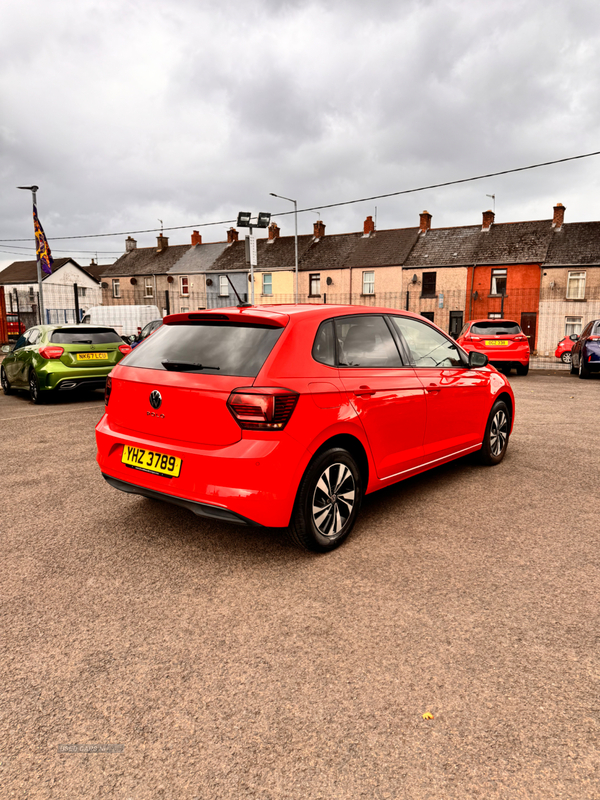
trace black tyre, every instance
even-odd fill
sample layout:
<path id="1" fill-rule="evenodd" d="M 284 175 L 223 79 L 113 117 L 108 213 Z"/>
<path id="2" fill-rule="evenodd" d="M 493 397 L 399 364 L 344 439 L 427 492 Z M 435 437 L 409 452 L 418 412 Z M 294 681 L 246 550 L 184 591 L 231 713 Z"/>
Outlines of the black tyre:
<path id="1" fill-rule="evenodd" d="M 570 366 L 570 374 L 573 375 L 577 374 L 578 372 L 578 370 L 574 363 L 574 360 L 572 356 Z"/>
<path id="2" fill-rule="evenodd" d="M 510 432 L 510 414 L 506 403 L 499 399 L 493 406 L 486 425 L 483 443 L 479 454 L 480 460 L 483 464 L 492 466 L 500 463 L 504 459 L 508 444 Z"/>
<path id="3" fill-rule="evenodd" d="M 360 471 L 352 455 L 342 448 L 334 447 L 320 454 L 309 464 L 300 484 L 293 512 L 289 531 L 291 539 L 302 548 L 315 552 L 328 552 L 339 546 L 347 537 L 354 526 L 363 496 L 363 487 Z"/>
<path id="4" fill-rule="evenodd" d="M 517 364 L 516 369 L 517 375 L 524 376 L 528 375 L 529 369 L 529 362 L 525 365 Z"/>
<path id="5" fill-rule="evenodd" d="M 590 377 L 590 370 L 586 367 L 582 351 L 580 351 L 579 356 L 578 374 L 580 379 L 586 379 Z"/>
<path id="6" fill-rule="evenodd" d="M 11 387 L 5 372 L 3 366 L 0 370 L 0 380 L 4 394 L 8 395 L 12 394 L 12 387 Z"/>
<path id="7" fill-rule="evenodd" d="M 561 357 L 561 361 L 566 364 L 570 364 L 572 359 L 571 355 L 571 351 L 562 353 Z"/>
<path id="8" fill-rule="evenodd" d="M 35 370 L 31 369 L 29 375 L 29 389 L 31 401 L 35 404 L 42 404 L 45 400 L 43 392 L 40 390 L 39 381 Z"/>

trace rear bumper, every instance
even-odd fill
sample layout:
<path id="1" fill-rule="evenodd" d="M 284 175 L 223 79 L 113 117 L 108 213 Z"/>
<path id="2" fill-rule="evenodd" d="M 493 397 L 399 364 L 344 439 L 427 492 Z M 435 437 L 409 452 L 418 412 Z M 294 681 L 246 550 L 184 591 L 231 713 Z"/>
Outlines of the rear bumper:
<path id="1" fill-rule="evenodd" d="M 511 363 L 515 365 L 519 364 L 524 366 L 528 364 L 530 360 L 530 350 L 528 346 L 511 348 L 504 348 L 499 347 L 493 348 L 487 347 L 477 347 L 467 344 L 461 346 L 468 352 L 473 351 L 482 353 L 488 356 L 489 362 L 493 364 L 498 363 L 504 364 Z"/>
<path id="2" fill-rule="evenodd" d="M 115 488 L 152 497 L 185 507 L 197 515 L 239 524 L 272 527 L 286 527 L 289 523 L 300 479 L 310 458 L 310 454 L 283 430 L 274 437 L 265 434 L 262 438 L 242 438 L 233 444 L 225 446 L 196 445 L 180 440 L 151 438 L 131 431 L 115 430 L 111 428 L 109 416 L 105 414 L 96 427 L 97 460 L 104 478 Z M 182 458 L 181 475 L 177 479 L 147 472 L 124 465 L 121 458 L 125 444 Z"/>
<path id="3" fill-rule="evenodd" d="M 37 372 L 41 390 L 70 390 L 78 388 L 103 388 L 106 383 L 106 378 L 114 367 L 114 364 L 108 367 L 81 369 L 62 367 L 64 368 L 42 369 Z"/>

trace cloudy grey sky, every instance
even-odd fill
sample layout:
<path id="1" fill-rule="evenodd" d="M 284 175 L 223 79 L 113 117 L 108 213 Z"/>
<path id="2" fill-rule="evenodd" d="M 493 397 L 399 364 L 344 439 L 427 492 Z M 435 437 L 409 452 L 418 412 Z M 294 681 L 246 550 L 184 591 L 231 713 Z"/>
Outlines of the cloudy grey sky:
<path id="1" fill-rule="evenodd" d="M 600 150 L 598 98 L 600 6 L 595 0 L 417 0 L 264 0 L 260 3 L 205 0 L 4 0 L 0 9 L 0 241 L 32 236 L 29 193 L 16 191 L 16 185 L 38 184 L 38 210 L 55 256 L 72 255 L 85 265 L 95 253 L 107 264 L 124 251 L 124 236 L 68 241 L 57 237 L 147 229 L 185 225 L 191 229 L 169 232 L 171 244 L 188 243 L 192 226 L 235 218 L 239 210 L 285 212 L 292 206 L 268 196 L 271 191 L 297 199 L 300 208 L 344 201 Z M 322 210 L 328 233 L 360 230 L 366 214 L 377 214 L 378 228 L 413 226 L 424 208 L 433 214 L 433 227 L 478 223 L 495 193 L 497 221 L 550 218 L 556 201 L 566 204 L 566 221 L 600 219 L 600 157 L 416 194 Z M 0 242 L 0 269 L 18 258 L 34 257 L 28 242 Z M 223 241 L 228 224 L 200 228 L 205 241 Z M 311 232 L 317 213 L 299 215 L 299 233 Z M 293 217 L 278 219 L 283 234 L 293 234 Z M 155 243 L 154 232 L 136 235 L 140 247 Z"/>

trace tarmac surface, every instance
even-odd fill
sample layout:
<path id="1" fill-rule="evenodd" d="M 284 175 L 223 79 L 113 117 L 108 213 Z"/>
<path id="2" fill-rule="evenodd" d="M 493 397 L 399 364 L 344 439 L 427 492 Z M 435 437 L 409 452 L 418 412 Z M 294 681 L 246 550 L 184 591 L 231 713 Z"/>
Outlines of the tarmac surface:
<path id="1" fill-rule="evenodd" d="M 213 799 L 310 800 L 495 798 L 600 798 L 600 670 L 598 477 L 600 376 L 584 381 L 567 373 L 535 371 L 524 377 L 510 376 L 516 396 L 516 424 L 504 463 L 485 469 L 467 457 L 368 497 L 352 535 L 343 547 L 323 557 L 297 551 L 279 531 L 240 528 L 198 519 L 184 509 L 117 492 L 104 482 L 95 463 L 94 426 L 103 413 L 102 397 L 62 397 L 47 406 L 33 406 L 26 395 L 0 397 L 1 508 L 0 617 L 0 795 L 3 799 L 112 800 Z"/>

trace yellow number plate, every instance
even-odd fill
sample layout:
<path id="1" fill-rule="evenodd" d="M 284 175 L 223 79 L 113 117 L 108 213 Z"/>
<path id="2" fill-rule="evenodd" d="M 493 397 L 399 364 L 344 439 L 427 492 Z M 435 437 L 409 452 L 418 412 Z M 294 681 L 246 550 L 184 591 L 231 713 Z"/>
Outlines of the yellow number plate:
<path id="1" fill-rule="evenodd" d="M 509 345 L 509 341 L 505 340 L 485 340 L 484 344 L 487 346 L 505 346 Z"/>
<path id="2" fill-rule="evenodd" d="M 159 452 L 146 450 L 141 448 L 125 445 L 123 449 L 122 458 L 122 463 L 141 470 L 170 477 L 179 477 L 182 462 L 180 458 L 164 454 Z"/>
<path id="3" fill-rule="evenodd" d="M 98 360 L 108 360 L 108 353 L 97 352 L 99 353 L 76 353 L 76 359 L 81 361 Z"/>

